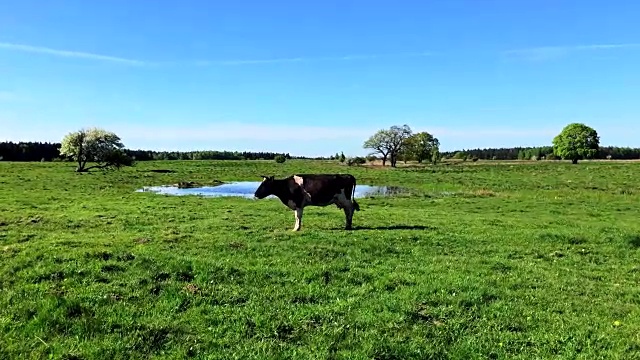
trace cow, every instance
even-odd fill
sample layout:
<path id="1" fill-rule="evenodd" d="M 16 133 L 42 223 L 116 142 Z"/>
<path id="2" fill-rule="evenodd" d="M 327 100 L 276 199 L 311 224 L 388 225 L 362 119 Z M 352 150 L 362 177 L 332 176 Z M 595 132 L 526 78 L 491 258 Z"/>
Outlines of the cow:
<path id="1" fill-rule="evenodd" d="M 354 212 L 360 210 L 359 204 L 355 200 L 355 193 L 356 181 L 355 177 L 349 174 L 298 174 L 282 179 L 276 179 L 272 176 L 262 176 L 263 180 L 255 192 L 254 198 L 261 199 L 274 194 L 282 203 L 294 211 L 295 219 L 295 225 L 292 231 L 297 231 L 301 229 L 303 210 L 306 206 L 318 206 L 323 207 L 334 204 L 345 213 L 345 230 L 352 230 L 352 220 Z"/>

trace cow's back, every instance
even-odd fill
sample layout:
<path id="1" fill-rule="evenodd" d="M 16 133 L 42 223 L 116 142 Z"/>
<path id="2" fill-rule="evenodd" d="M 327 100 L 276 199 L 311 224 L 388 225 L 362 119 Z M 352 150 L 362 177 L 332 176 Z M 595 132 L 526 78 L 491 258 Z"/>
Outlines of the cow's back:
<path id="1" fill-rule="evenodd" d="M 298 174 L 291 177 L 311 196 L 311 197 L 322 201 L 327 200 L 344 190 L 346 192 L 350 194 L 355 184 L 355 176 L 348 174 Z"/>

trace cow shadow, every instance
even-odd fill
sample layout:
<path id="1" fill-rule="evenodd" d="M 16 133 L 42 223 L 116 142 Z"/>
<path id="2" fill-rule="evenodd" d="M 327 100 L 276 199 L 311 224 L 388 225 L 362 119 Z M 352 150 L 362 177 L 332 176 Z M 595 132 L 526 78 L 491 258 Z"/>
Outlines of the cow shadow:
<path id="1" fill-rule="evenodd" d="M 371 226 L 358 226 L 354 225 L 352 231 L 363 230 L 436 230 L 437 228 L 432 226 L 420 225 L 402 225 L 393 225 Z"/>

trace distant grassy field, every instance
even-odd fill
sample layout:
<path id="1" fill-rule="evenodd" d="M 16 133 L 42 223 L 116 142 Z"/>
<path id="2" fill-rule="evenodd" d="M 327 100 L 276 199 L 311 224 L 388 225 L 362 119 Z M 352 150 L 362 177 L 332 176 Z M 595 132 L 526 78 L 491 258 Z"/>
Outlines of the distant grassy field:
<path id="1" fill-rule="evenodd" d="M 193 358 L 222 359 L 354 359 L 599 358 L 636 359 L 640 357 L 640 163 L 596 162 L 577 164 L 546 162 L 517 165 L 473 163 L 392 169 L 349 167 L 330 162 L 173 161 L 145 162 L 118 172 L 75 174 L 71 163 L 0 163 L 0 359 L 170 359 Z M 336 207 L 305 209 L 303 231 L 293 234 L 294 214 L 277 201 L 228 198 L 172 197 L 134 191 L 142 186 L 191 181 L 260 180 L 259 174 L 283 176 L 298 172 L 351 172 L 361 184 L 411 187 L 412 192 L 398 197 L 358 199 L 362 210 L 354 215 L 354 232 L 343 231 L 344 215 Z M 151 169 L 170 169 L 174 173 L 154 173 Z"/>

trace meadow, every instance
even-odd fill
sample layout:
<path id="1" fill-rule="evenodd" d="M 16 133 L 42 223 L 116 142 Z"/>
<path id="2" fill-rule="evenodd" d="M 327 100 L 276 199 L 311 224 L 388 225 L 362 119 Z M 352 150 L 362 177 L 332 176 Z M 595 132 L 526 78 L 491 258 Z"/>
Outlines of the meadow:
<path id="1" fill-rule="evenodd" d="M 640 184 L 637 179 L 640 163 L 609 162 L 534 162 L 525 164 L 484 162 L 396 168 L 347 167 L 336 162 L 292 160 L 280 165 L 272 161 L 148 161 L 114 172 L 75 173 L 72 163 L 0 163 L 0 359 L 14 359 L 506 359 L 560 358 L 565 359 L 631 359 L 640 357 Z M 354 215 L 354 231 L 344 231 L 344 214 L 335 207 L 305 209 L 302 231 L 293 233 L 294 214 L 276 200 L 163 196 L 135 191 L 141 187 L 189 181 L 205 182 L 243 180 L 258 181 L 263 174 L 280 177 L 301 172 L 349 172 L 356 176 L 358 184 L 403 186 L 411 191 L 395 196 L 357 199 L 362 210 Z"/>

